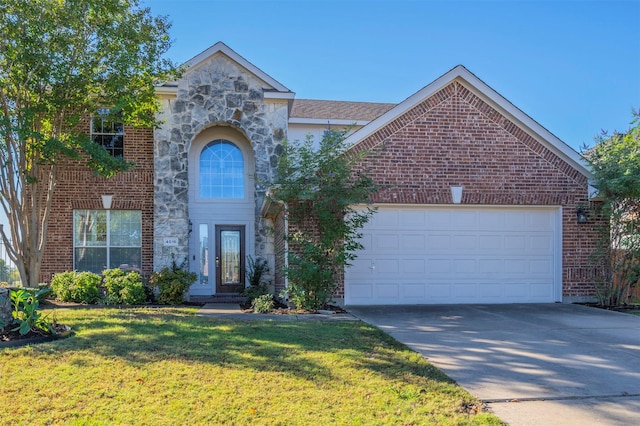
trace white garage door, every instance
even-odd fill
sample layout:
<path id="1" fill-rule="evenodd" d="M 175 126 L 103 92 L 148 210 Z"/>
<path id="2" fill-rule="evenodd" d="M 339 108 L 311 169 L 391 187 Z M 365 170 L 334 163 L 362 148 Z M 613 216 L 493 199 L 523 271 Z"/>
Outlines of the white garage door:
<path id="1" fill-rule="evenodd" d="M 362 242 L 365 248 L 358 252 L 358 257 L 345 272 L 345 303 L 353 305 L 484 303 L 541 303 L 561 301 L 561 214 L 559 208 L 485 208 L 460 206 L 450 207 L 397 207 L 381 207 L 363 230 Z"/>

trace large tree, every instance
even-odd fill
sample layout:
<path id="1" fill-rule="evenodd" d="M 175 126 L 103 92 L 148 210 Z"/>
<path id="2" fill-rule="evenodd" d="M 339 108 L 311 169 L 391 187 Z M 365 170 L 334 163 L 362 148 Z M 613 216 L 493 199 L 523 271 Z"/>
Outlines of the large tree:
<path id="1" fill-rule="evenodd" d="M 630 128 L 625 132 L 611 135 L 605 132 L 597 138 L 594 148 L 585 150 L 584 155 L 591 164 L 597 190 L 602 202 L 602 212 L 609 226 L 604 228 L 601 243 L 594 252 L 594 258 L 597 262 L 599 271 L 598 278 L 598 297 L 602 305 L 619 305 L 628 303 L 633 294 L 632 290 L 637 287 L 640 279 L 640 112 L 634 112 Z"/>
<path id="2" fill-rule="evenodd" d="M 59 169 L 66 159 L 80 159 L 98 174 L 109 177 L 131 166 L 123 160 L 112 156 L 86 134 L 88 117 L 104 108 L 126 124 L 141 126 L 153 126 L 158 105 L 154 93 L 154 83 L 170 77 L 176 69 L 164 56 L 170 45 L 167 17 L 155 17 L 135 0 L 6 0 L 0 3 L 0 203 L 8 218 L 11 230 L 1 230 L 1 235 L 10 257 L 18 268 L 24 286 L 37 286 L 46 240 L 47 226 Z"/>

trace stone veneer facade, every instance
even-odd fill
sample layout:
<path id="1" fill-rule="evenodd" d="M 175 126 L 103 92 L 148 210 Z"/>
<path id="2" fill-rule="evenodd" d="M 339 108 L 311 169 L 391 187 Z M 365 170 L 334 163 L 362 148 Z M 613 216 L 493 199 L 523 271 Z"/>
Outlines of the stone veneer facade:
<path id="1" fill-rule="evenodd" d="M 176 95 L 165 95 L 161 97 L 163 111 L 160 117 L 164 122 L 154 133 L 154 270 L 170 264 L 173 254 L 178 261 L 189 256 L 189 184 L 188 161 L 190 147 L 196 136 L 204 130 L 216 126 L 229 126 L 239 131 L 250 142 L 255 158 L 255 220 L 255 255 L 273 260 L 273 251 L 267 233 L 267 224 L 260 211 L 266 190 L 264 183 L 272 180 L 277 157 L 281 150 L 281 143 L 287 135 L 288 104 L 286 99 L 269 99 L 270 87 L 223 54 L 217 53 L 193 69 L 189 69 L 178 83 Z M 165 247 L 163 243 L 166 237 L 178 238 L 178 246 Z"/>

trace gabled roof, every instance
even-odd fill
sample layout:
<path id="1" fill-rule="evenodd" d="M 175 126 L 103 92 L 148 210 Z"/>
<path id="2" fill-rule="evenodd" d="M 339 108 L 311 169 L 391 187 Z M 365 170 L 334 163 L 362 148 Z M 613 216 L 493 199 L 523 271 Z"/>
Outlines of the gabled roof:
<path id="1" fill-rule="evenodd" d="M 304 99 L 295 99 L 290 116 L 293 118 L 303 118 L 327 120 L 334 120 L 371 121 L 393 108 L 397 104 L 387 103 L 355 102 L 343 101 L 314 100 Z"/>
<path id="2" fill-rule="evenodd" d="M 457 81 L 510 120 L 585 176 L 590 178 L 591 174 L 584 160 L 581 155 L 523 112 L 477 77 L 463 66 L 458 65 L 396 106 L 358 130 L 345 140 L 346 146 L 352 146 L 362 141 L 428 98 L 453 82 Z"/>
<path id="3" fill-rule="evenodd" d="M 185 73 L 188 73 L 190 69 L 196 68 L 203 63 L 216 54 L 221 53 L 228 57 L 231 61 L 235 62 L 257 78 L 265 83 L 265 93 L 266 97 L 291 99 L 295 95 L 288 88 L 245 59 L 222 42 L 217 42 L 209 48 L 195 56 L 183 64 L 186 70 Z M 175 82 L 169 82 L 156 89 L 160 92 L 170 92 L 176 88 Z"/>

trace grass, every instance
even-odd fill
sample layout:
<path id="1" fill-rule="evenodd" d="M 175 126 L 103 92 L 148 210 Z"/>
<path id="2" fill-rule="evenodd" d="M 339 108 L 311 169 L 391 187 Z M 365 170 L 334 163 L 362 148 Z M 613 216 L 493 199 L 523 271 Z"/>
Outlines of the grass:
<path id="1" fill-rule="evenodd" d="M 72 327 L 77 333 L 71 338 L 48 343 L 0 351 L 0 424 L 148 425 L 205 424 L 305 425 L 313 424 L 368 425 L 385 424 L 426 425 L 502 424 L 496 416 L 468 408 L 479 405 L 478 401 L 420 356 L 376 329 L 358 321 L 332 322 L 310 321 L 233 321 L 195 316 L 193 309 L 94 309 L 55 310 L 57 320 Z"/>

